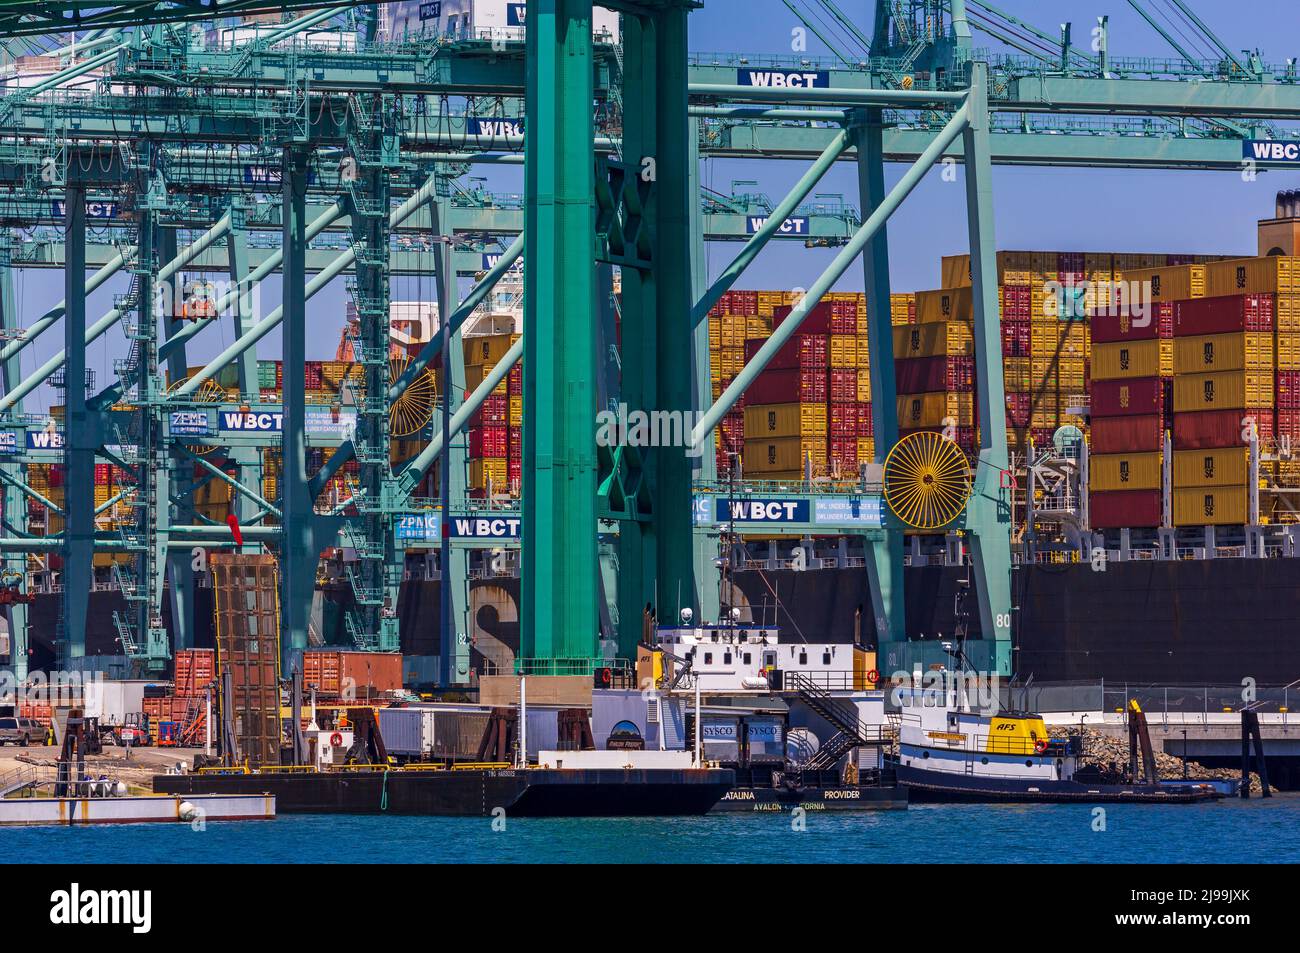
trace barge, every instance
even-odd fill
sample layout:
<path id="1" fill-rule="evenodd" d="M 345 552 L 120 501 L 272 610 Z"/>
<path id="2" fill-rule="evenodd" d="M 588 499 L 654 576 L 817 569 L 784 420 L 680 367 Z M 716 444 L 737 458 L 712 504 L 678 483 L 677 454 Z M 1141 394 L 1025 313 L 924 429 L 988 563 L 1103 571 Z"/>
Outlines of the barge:
<path id="1" fill-rule="evenodd" d="M 240 793 L 200 794 L 189 794 L 95 797 L 20 797 L 0 799 L 0 826 L 81 826 L 115 824 L 166 823 L 200 823 L 223 821 L 272 820 L 276 815 L 276 797 L 266 793 Z"/>

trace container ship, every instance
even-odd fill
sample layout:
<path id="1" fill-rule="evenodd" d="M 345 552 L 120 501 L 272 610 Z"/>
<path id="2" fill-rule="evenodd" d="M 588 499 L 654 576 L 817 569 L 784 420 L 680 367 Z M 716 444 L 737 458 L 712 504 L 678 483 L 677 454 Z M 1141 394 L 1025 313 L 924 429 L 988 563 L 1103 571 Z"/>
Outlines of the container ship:
<path id="1" fill-rule="evenodd" d="M 1233 685 L 1246 676 L 1289 684 L 1300 672 L 1300 642 L 1293 632 L 1300 596 L 1300 537 L 1296 533 L 1300 487 L 1300 324 L 1300 198 L 1281 192 L 1274 217 L 1260 222 L 1256 256 L 1004 250 L 997 257 L 1013 504 L 1014 668 L 1021 680 Z M 852 480 L 875 456 L 865 307 L 859 294 L 831 293 L 715 431 L 717 479 L 793 488 Z M 900 434 L 937 429 L 971 453 L 977 445 L 969 256 L 941 259 L 941 287 L 891 296 Z M 736 605 L 772 607 L 782 623 L 837 643 L 871 645 L 861 544 L 851 538 L 801 538 L 775 533 L 743 540 L 745 559 L 731 577 Z M 467 494 L 509 508 L 518 491 L 523 395 L 518 367 L 479 411 L 468 434 Z M 965 574 L 964 541 L 950 534 L 915 531 L 905 555 L 906 627 L 911 639 L 940 639 L 954 630 L 953 599 Z M 472 553 L 467 624 L 477 676 L 510 670 L 518 648 L 518 561 Z M 787 292 L 730 291 L 708 318 L 712 391 L 717 396 L 790 311 L 795 299 Z M 397 611 L 409 683 L 430 685 L 436 664 L 440 585 L 428 544 L 410 546 Z M 505 282 L 465 337 L 464 367 L 471 389 L 491 371 L 521 330 L 518 289 Z M 350 648 L 344 618 L 351 604 L 346 551 L 333 550 L 322 561 L 312 627 L 315 646 Z M 50 662 L 57 623 L 58 555 L 33 558 L 28 584 L 34 668 Z M 108 555 L 103 555 L 91 607 L 87 656 L 121 660 L 112 618 L 122 601 Z M 355 373 L 345 329 L 335 361 L 307 362 L 307 388 L 323 414 L 346 413 L 346 380 Z M 394 305 L 394 371 L 428 335 L 418 302 Z M 196 497 L 202 516 L 220 523 L 230 514 L 230 486 L 211 480 Z M 30 484 L 57 505 L 64 490 L 58 466 L 33 464 Z M 196 646 L 211 644 L 209 591 L 195 592 Z M 421 426 L 393 440 L 393 459 L 409 459 L 426 444 Z M 265 360 L 259 370 L 263 397 L 275 400 L 285 371 Z M 263 451 L 262 493 L 277 497 L 278 450 Z M 119 488 L 112 466 L 96 469 L 96 502 L 107 502 Z M 58 518 L 32 502 L 32 531 L 58 531 Z M 324 498 L 348 498 L 348 466 L 332 479 Z M 224 399 L 231 382 L 212 381 L 213 399 Z M 332 451 L 315 448 L 318 466 Z"/>

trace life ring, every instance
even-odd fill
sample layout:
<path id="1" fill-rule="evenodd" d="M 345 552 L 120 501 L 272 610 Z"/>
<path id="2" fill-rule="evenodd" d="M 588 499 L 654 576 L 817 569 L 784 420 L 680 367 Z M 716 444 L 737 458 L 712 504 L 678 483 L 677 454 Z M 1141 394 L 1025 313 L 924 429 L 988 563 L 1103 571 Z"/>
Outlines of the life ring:
<path id="1" fill-rule="evenodd" d="M 1048 743 L 1045 739 L 1037 739 L 1034 743 L 1034 748 L 1035 752 L 1041 754 L 1046 750 Z"/>
<path id="2" fill-rule="evenodd" d="M 866 681 L 871 684 L 876 684 L 879 680 L 879 671 L 872 669 L 866 673 Z"/>
<path id="3" fill-rule="evenodd" d="M 336 731 L 330 735 L 330 743 L 331 747 L 340 747 L 343 742 L 342 734 Z"/>

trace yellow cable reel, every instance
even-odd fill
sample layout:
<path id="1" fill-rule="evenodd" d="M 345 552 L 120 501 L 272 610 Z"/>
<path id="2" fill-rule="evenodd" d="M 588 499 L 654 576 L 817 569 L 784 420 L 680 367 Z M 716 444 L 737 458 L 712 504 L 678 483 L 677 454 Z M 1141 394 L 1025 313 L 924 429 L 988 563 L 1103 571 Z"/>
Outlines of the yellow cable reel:
<path id="1" fill-rule="evenodd" d="M 401 438 L 418 434 L 431 420 L 438 394 L 434 375 L 426 368 L 415 377 L 401 395 L 389 408 L 389 430 L 391 436 Z M 412 359 L 405 354 L 389 356 L 389 381 L 396 382 L 407 369 Z"/>
<path id="2" fill-rule="evenodd" d="M 884 464 L 884 496 L 891 510 L 908 527 L 927 530 L 937 529 L 947 525 L 961 515 L 971 494 L 970 465 L 965 454 L 955 442 L 934 431 L 918 431 L 903 438 L 892 448 Z"/>

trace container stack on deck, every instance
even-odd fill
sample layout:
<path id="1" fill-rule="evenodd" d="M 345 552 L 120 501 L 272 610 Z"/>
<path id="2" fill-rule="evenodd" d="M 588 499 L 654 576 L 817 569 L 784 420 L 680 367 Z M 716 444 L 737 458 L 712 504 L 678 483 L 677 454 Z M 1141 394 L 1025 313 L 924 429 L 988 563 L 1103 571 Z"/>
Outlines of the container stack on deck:
<path id="1" fill-rule="evenodd" d="M 814 476 L 843 480 L 856 480 L 859 465 L 875 458 L 865 308 L 861 294 L 833 294 L 810 311 L 797 332 L 771 360 L 746 394 L 743 418 L 744 451 L 743 473 L 752 480 L 799 481 L 809 469 Z M 745 360 L 752 360 L 770 335 L 765 330 L 746 339 Z M 779 326 L 788 319 L 793 306 L 786 304 L 775 308 L 772 324 Z"/>
<path id="2" fill-rule="evenodd" d="M 516 364 L 471 419 L 468 441 L 470 471 L 467 485 L 472 495 L 518 493 L 522 453 L 522 367 Z M 472 393 L 495 368 L 518 337 L 514 334 L 494 334 L 468 337 L 464 340 L 466 391 Z"/>
<path id="3" fill-rule="evenodd" d="M 974 350 L 970 288 L 920 292 L 915 297 L 917 324 L 894 327 L 894 350 L 897 399 L 896 408 L 901 436 L 925 430 L 948 434 L 968 453 L 973 453 L 977 443 L 974 392 Z"/>

